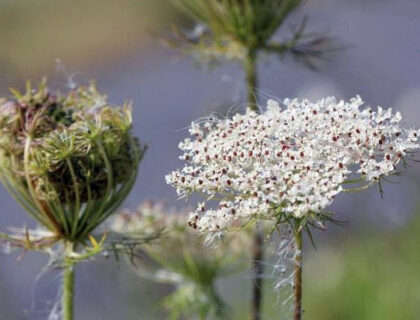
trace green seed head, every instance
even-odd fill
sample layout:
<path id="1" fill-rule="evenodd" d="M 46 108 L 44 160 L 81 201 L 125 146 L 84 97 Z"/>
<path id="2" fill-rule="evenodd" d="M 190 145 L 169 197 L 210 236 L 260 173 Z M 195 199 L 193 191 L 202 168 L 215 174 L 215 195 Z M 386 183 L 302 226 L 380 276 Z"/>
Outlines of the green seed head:
<path id="1" fill-rule="evenodd" d="M 241 59 L 243 55 L 250 50 L 253 51 L 263 49 L 274 34 L 283 23 L 288 15 L 301 4 L 302 0 L 173 0 L 175 4 L 199 23 L 206 28 L 208 32 L 198 35 L 198 41 L 202 50 L 200 51 L 206 51 L 210 55 L 218 55 Z"/>
<path id="2" fill-rule="evenodd" d="M 49 91 L 44 80 L 37 89 L 33 90 L 29 83 L 25 95 L 13 90 L 14 98 L 10 101 L 1 103 L 0 116 L 0 171 L 2 182 L 31 215 L 41 224 L 57 235 L 57 239 L 64 239 L 76 242 L 83 240 L 118 207 L 128 194 L 136 179 L 138 165 L 145 150 L 131 132 L 132 122 L 131 107 L 128 103 L 121 107 L 111 107 L 107 102 L 106 96 L 100 94 L 93 83 L 86 87 L 79 87 L 65 95 L 58 93 L 54 94 Z"/>
<path id="3" fill-rule="evenodd" d="M 295 60 L 312 69 L 318 69 L 320 61 L 327 58 L 333 53 L 342 48 L 335 41 L 326 35 L 306 31 L 306 19 L 302 20 L 289 36 L 282 39 L 274 39 L 276 32 L 282 28 L 287 19 L 305 1 L 299 0 L 172 0 L 176 6 L 180 9 L 196 23 L 196 28 L 187 32 L 175 26 L 172 35 L 164 41 L 166 45 L 179 50 L 185 55 L 189 55 L 206 64 L 218 63 L 227 60 L 245 63 L 250 57 L 255 58 L 259 53 L 272 54 L 280 57 L 291 56 Z"/>

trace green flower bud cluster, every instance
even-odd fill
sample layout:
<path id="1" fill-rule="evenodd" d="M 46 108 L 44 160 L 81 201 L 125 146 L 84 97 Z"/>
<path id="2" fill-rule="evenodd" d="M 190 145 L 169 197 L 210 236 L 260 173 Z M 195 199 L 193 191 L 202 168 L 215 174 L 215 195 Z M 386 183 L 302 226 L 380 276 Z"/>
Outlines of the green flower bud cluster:
<path id="1" fill-rule="evenodd" d="M 136 179 L 138 165 L 146 148 L 131 134 L 132 122 L 131 105 L 126 103 L 121 107 L 114 107 L 107 103 L 107 97 L 99 93 L 93 83 L 86 87 L 81 86 L 65 94 L 49 92 L 45 79 L 37 89 L 32 89 L 29 82 L 25 94 L 12 90 L 13 100 L 4 103 L 0 108 L 0 178 L 5 186 L 25 209 L 42 225 L 54 233 L 58 240 L 63 239 L 74 242 L 82 241 L 119 206 L 128 194 Z"/>
<path id="2" fill-rule="evenodd" d="M 189 49 L 195 48 L 203 54 L 216 58 L 220 56 L 225 58 L 242 60 L 247 55 L 249 51 L 257 51 L 261 49 L 265 49 L 272 37 L 285 20 L 287 16 L 297 8 L 303 2 L 300 0 L 173 0 L 175 4 L 195 20 L 201 27 L 197 27 L 193 35 L 184 35 L 179 34 L 181 39 L 187 40 L 190 44 Z"/>

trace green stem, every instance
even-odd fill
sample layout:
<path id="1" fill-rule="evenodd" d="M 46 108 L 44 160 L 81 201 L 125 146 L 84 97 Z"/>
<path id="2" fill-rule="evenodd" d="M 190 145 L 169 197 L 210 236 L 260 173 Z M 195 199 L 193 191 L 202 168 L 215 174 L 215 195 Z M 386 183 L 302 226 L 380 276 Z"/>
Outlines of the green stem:
<path id="1" fill-rule="evenodd" d="M 256 229 L 254 237 L 253 254 L 253 274 L 252 303 L 251 302 L 252 310 L 252 320 L 261 320 L 261 314 L 263 291 L 263 275 L 264 271 L 263 260 L 264 259 L 263 236 L 261 230 Z M 244 67 L 246 75 L 247 93 L 248 110 L 259 112 L 257 95 L 258 85 L 257 62 L 257 50 L 250 50 L 244 61 Z"/>
<path id="2" fill-rule="evenodd" d="M 215 288 L 213 283 L 209 288 L 208 293 L 209 296 L 211 301 L 215 308 L 215 313 L 214 315 L 215 319 L 222 320 L 225 318 L 225 306 L 222 300 L 217 293 Z"/>
<path id="3" fill-rule="evenodd" d="M 62 320 L 73 320 L 74 310 L 74 291 L 75 269 L 75 263 L 66 256 L 65 263 L 63 273 L 62 296 Z M 71 249 L 71 245 L 67 247 Z M 65 250 L 68 252 L 70 250 Z"/>
<path id="4" fill-rule="evenodd" d="M 294 281 L 293 285 L 294 311 L 294 320 L 302 320 L 302 264 L 303 260 L 302 255 L 303 244 L 302 239 L 302 228 L 300 230 L 296 232 L 294 237 L 295 239 L 295 248 L 296 252 L 294 260 Z"/>
<path id="5" fill-rule="evenodd" d="M 92 216 L 85 216 L 91 220 L 87 222 L 87 228 L 85 229 L 90 229 L 99 225 L 98 219 L 99 220 L 101 219 L 105 208 L 109 205 L 109 201 L 112 197 L 113 193 L 114 182 L 112 165 L 101 140 L 97 140 L 96 144 L 99 150 L 99 151 L 103 158 L 107 173 L 107 182 L 105 194 L 102 201 L 100 206 Z"/>
<path id="6" fill-rule="evenodd" d="M 256 93 L 258 86 L 257 63 L 257 55 L 255 50 L 250 50 L 244 61 L 244 67 L 246 75 L 247 93 L 248 109 L 255 111 L 258 111 L 258 103 Z"/>
<path id="7" fill-rule="evenodd" d="M 262 312 L 261 312 L 263 292 L 263 278 L 264 268 L 263 261 L 264 257 L 263 236 L 262 232 L 256 228 L 254 236 L 253 253 L 253 271 L 254 275 L 252 298 L 252 320 L 258 320 L 262 319 Z"/>
<path id="8" fill-rule="evenodd" d="M 72 230 L 71 232 L 71 236 L 73 239 L 76 233 L 80 211 L 80 207 L 81 203 L 80 199 L 80 195 L 77 178 L 76 175 L 73 165 L 70 159 L 68 158 L 67 157 L 66 162 L 68 167 L 71 175 L 74 190 L 76 203 L 75 206 L 74 212 L 72 214 L 72 218 L 73 222 L 71 226 Z"/>
<path id="9" fill-rule="evenodd" d="M 24 169 L 25 177 L 28 189 L 31 197 L 35 205 L 41 214 L 42 219 L 44 222 L 46 227 L 57 232 L 59 235 L 61 232 L 60 227 L 56 220 L 51 215 L 43 206 L 40 202 L 37 196 L 33 185 L 32 180 L 29 174 L 29 159 L 30 155 L 29 155 L 32 139 L 29 135 L 26 138 L 24 153 Z"/>

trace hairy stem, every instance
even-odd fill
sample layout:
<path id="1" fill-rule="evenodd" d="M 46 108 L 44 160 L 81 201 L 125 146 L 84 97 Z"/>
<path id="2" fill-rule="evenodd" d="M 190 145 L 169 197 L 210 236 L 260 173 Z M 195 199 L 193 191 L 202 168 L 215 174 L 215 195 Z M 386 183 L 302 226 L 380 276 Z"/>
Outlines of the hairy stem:
<path id="1" fill-rule="evenodd" d="M 252 320 L 261 320 L 261 312 L 263 292 L 263 276 L 264 270 L 263 261 L 264 257 L 263 238 L 262 232 L 256 228 L 254 237 L 253 252 L 253 276 L 252 299 L 251 305 L 252 307 Z M 248 109 L 259 112 L 256 92 L 258 88 L 257 61 L 257 52 L 254 50 L 250 50 L 244 61 L 244 67 L 246 75 L 247 95 Z"/>
<path id="2" fill-rule="evenodd" d="M 62 295 L 62 320 L 73 320 L 74 310 L 74 291 L 75 269 L 75 263 L 71 261 L 66 256 L 65 263 L 63 272 Z M 69 252 L 68 248 L 66 251 Z"/>
<path id="3" fill-rule="evenodd" d="M 260 230 L 255 230 L 253 250 L 253 279 L 254 277 L 252 292 L 252 320 L 261 320 L 261 313 L 263 290 L 263 274 L 264 270 L 263 263 L 264 256 L 263 241 L 263 236 Z M 256 91 L 258 87 L 257 62 L 257 56 L 255 51 L 250 50 L 244 62 L 244 67 L 246 75 L 247 93 L 248 109 L 255 111 L 258 111 L 257 98 Z"/>
<path id="4" fill-rule="evenodd" d="M 302 261 L 303 263 L 302 254 L 303 245 L 302 242 L 302 230 L 298 230 L 300 231 L 296 231 L 294 238 L 295 238 L 295 249 L 296 251 L 294 259 L 294 282 L 293 284 L 294 320 L 302 320 Z"/>
<path id="5" fill-rule="evenodd" d="M 256 228 L 254 237 L 253 254 L 253 269 L 254 277 L 252 297 L 252 320 L 261 320 L 261 312 L 263 292 L 263 275 L 264 271 L 263 262 L 264 255 L 263 240 L 263 236 L 261 231 Z"/>

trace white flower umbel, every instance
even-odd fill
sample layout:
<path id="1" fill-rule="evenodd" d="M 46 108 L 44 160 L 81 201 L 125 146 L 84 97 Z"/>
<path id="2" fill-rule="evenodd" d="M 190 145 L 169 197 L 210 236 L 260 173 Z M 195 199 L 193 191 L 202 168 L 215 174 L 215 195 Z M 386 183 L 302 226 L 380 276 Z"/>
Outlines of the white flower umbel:
<path id="1" fill-rule="evenodd" d="M 325 209 L 337 194 L 343 191 L 364 189 L 376 182 L 380 182 L 381 177 L 396 173 L 396 165 L 411 152 L 419 148 L 418 137 L 419 131 L 401 128 L 401 113 L 381 109 L 361 108 L 363 102 L 359 96 L 347 102 L 329 98 L 314 103 L 307 100 L 284 100 L 283 105 L 273 100 L 268 101 L 266 111 L 260 114 L 250 111 L 243 115 L 237 114 L 231 119 L 218 120 L 213 118 L 192 123 L 190 130 L 192 137 L 184 140 L 179 146 L 183 153 L 181 157 L 186 163 L 185 167 L 168 175 L 165 180 L 175 188 L 180 196 L 188 196 L 194 192 L 205 196 L 205 202 L 199 203 L 196 211 L 191 213 L 189 223 L 193 228 L 211 235 L 219 234 L 239 218 L 249 220 L 259 219 L 272 220 L 278 223 L 295 218 L 301 221 L 319 223 L 326 219 Z M 209 201 L 218 203 L 213 209 Z"/>

